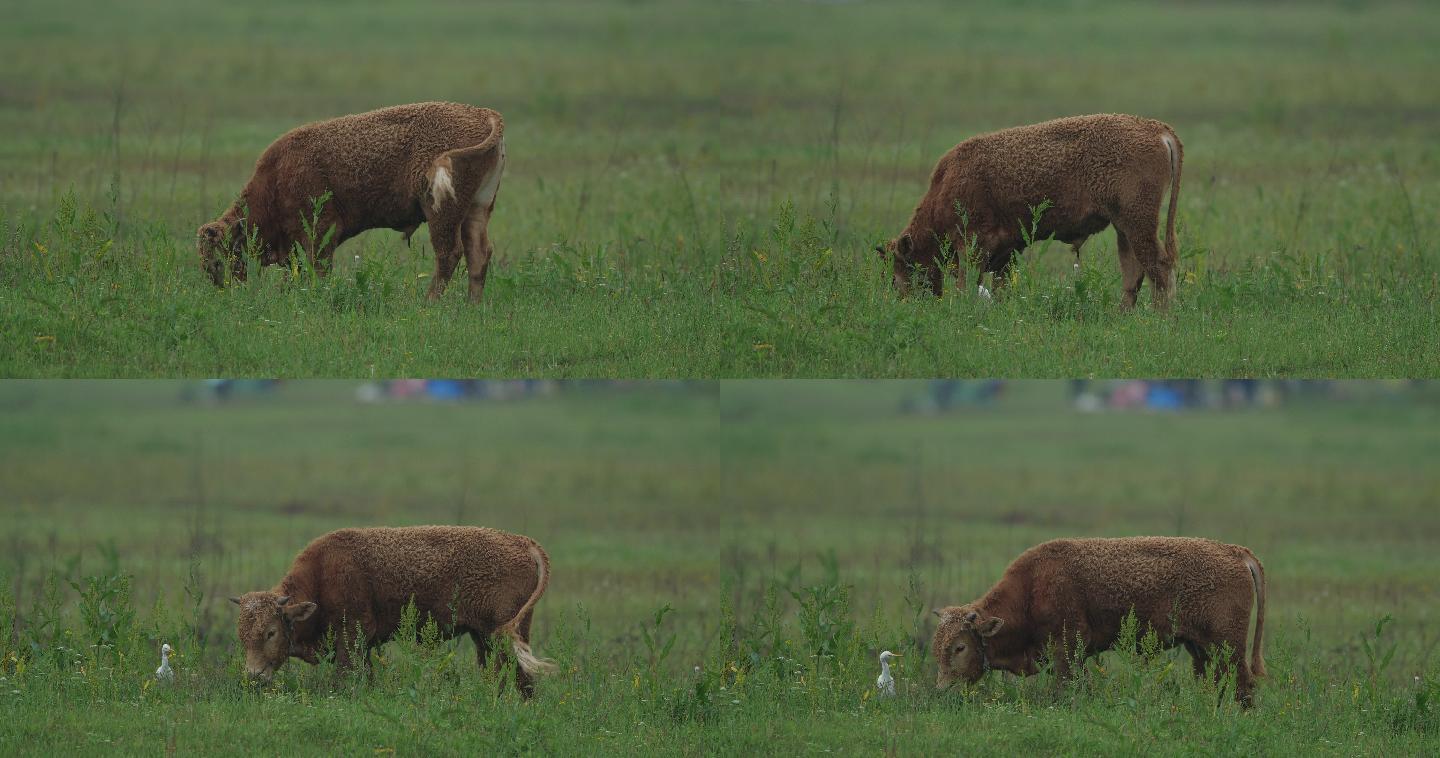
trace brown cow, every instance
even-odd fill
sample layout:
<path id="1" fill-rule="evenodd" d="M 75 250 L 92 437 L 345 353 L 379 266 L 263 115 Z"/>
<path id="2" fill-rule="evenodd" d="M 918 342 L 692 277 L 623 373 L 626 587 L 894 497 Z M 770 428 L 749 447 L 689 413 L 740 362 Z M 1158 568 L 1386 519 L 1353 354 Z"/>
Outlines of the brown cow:
<path id="1" fill-rule="evenodd" d="M 1114 645 L 1125 617 L 1133 610 L 1143 633 L 1150 628 L 1167 647 L 1183 644 L 1191 656 L 1196 676 L 1203 676 L 1209 658 L 1223 644 L 1230 645 L 1230 661 L 1222 662 L 1236 671 L 1237 699 L 1248 706 L 1255 677 L 1265 676 L 1262 652 L 1265 605 L 1264 567 L 1248 548 L 1203 539 L 1174 537 L 1138 537 L 1107 539 L 1061 539 L 1042 543 L 1023 552 L 984 596 L 971 603 L 935 611 L 942 618 L 931 645 L 939 670 L 937 686 L 943 689 L 958 681 L 975 682 L 992 667 L 1022 675 L 1034 675 L 1049 653 L 1057 675 L 1068 676 L 1072 657 L 1099 653 Z M 1252 600 L 1257 608 L 1252 656 L 1247 666 L 1246 649 Z M 1084 649 L 1075 649 L 1077 636 Z"/>
<path id="2" fill-rule="evenodd" d="M 348 667 L 354 645 L 366 651 L 387 641 L 395 633 L 404 607 L 413 601 L 422 619 L 433 618 L 446 637 L 469 632 L 476 646 L 479 666 L 485 667 L 491 634 L 508 636 L 517 662 L 516 682 L 526 698 L 533 694 L 533 675 L 550 671 L 554 665 L 534 656 L 527 642 L 533 609 L 548 585 L 549 556 L 529 537 L 486 528 L 454 526 L 344 529 L 321 535 L 299 553 L 287 574 L 272 590 L 252 592 L 230 599 L 241 607 L 237 631 L 245 650 L 247 673 L 265 681 L 292 656 L 316 664 L 327 631 L 333 636 L 337 666 Z M 364 639 L 354 639 L 357 623 Z"/>
<path id="3" fill-rule="evenodd" d="M 421 223 L 429 223 L 437 263 L 427 296 L 435 300 L 442 294 L 463 252 L 469 269 L 469 299 L 480 300 L 493 251 L 487 232 L 505 162 L 502 117 L 494 110 L 455 103 L 429 102 L 392 107 L 305 125 L 284 134 L 264 151 L 238 199 L 216 220 L 199 227 L 198 244 L 202 265 L 217 286 L 223 284 L 227 264 L 234 279 L 246 278 L 244 250 L 255 250 L 262 264 L 285 264 L 298 243 L 321 274 L 327 271 L 336 246 L 368 229 L 389 228 L 405 232 L 406 242 Z M 316 223 L 313 204 L 328 192 L 329 196 Z"/>
<path id="4" fill-rule="evenodd" d="M 1091 236 L 1114 224 L 1123 279 L 1123 305 L 1133 308 L 1143 277 L 1150 279 L 1155 303 L 1165 305 L 1173 289 L 1176 252 L 1174 221 L 1184 150 L 1172 127 L 1162 122 L 1133 116 L 1105 114 L 1070 117 L 980 135 L 961 142 L 941 158 L 933 170 L 929 188 L 902 234 L 876 251 L 892 261 L 894 282 L 902 295 L 908 292 L 912 269 L 918 266 L 936 297 L 943 293 L 943 266 L 949 266 L 963 287 L 965 271 L 956 262 L 973 244 L 981 271 L 995 273 L 996 285 L 1002 285 L 1017 253 L 1025 247 L 1025 232 L 1034 240 L 1052 238 L 1070 244 L 1078 258 L 1081 245 Z M 1161 199 L 1168 184 L 1170 190 L 1164 247 L 1157 240 Z M 1051 202 L 1033 230 L 1031 211 Z"/>

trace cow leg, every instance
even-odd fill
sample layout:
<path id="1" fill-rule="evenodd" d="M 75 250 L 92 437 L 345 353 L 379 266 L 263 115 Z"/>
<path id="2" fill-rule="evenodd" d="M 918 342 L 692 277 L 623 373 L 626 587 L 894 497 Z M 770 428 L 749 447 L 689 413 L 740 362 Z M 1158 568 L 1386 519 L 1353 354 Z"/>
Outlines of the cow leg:
<path id="1" fill-rule="evenodd" d="M 1066 647 L 1062 645 L 1055 652 L 1052 662 L 1052 670 L 1055 677 L 1056 684 L 1059 685 L 1069 681 L 1073 673 L 1071 657 Z"/>
<path id="2" fill-rule="evenodd" d="M 461 229 L 461 220 L 448 213 L 430 222 L 431 238 L 436 257 L 436 265 L 427 294 L 429 300 L 438 300 L 443 293 L 459 261 L 463 248 Z"/>
<path id="3" fill-rule="evenodd" d="M 436 266 L 427 294 L 429 300 L 438 300 L 443 293 L 465 249 L 464 228 L 469 209 L 469 199 L 474 190 L 473 183 L 467 182 L 465 176 L 455 178 L 454 195 L 424 206 L 424 213 L 430 229 L 431 242 L 436 255 Z"/>
<path id="4" fill-rule="evenodd" d="M 954 279 L 957 292 L 964 293 L 966 289 L 967 273 L 965 265 L 963 265 L 961 257 L 957 255 L 946 262 L 946 266 Z"/>
<path id="5" fill-rule="evenodd" d="M 1236 674 L 1236 700 L 1242 707 L 1247 708 L 1251 707 L 1253 703 L 1253 697 L 1254 681 L 1252 673 L 1245 658 L 1245 649 L 1242 643 L 1238 653 L 1232 656 L 1232 664 L 1235 668 Z"/>
<path id="6" fill-rule="evenodd" d="M 1254 678 L 1246 659 L 1246 641 L 1243 628 L 1240 635 L 1228 635 L 1209 648 L 1202 644 L 1188 639 L 1184 642 L 1187 652 L 1191 655 L 1194 675 L 1198 678 L 1204 678 L 1214 655 L 1219 653 L 1222 645 L 1228 645 L 1230 649 L 1228 656 L 1214 668 L 1213 676 L 1216 682 L 1221 681 L 1225 675 L 1231 671 L 1235 672 L 1235 699 L 1245 708 L 1251 707 L 1254 684 Z"/>
<path id="7" fill-rule="evenodd" d="M 335 250 L 344 238 L 338 214 L 327 207 L 321 211 L 312 229 L 314 236 L 305 233 L 304 224 L 300 226 L 302 244 L 310 266 L 318 276 L 326 276 L 332 268 L 333 256 Z M 310 213 L 305 213 L 306 224 L 310 221 Z"/>
<path id="8" fill-rule="evenodd" d="M 1006 285 L 1016 257 L 1024 248 L 1023 240 L 1013 233 L 999 230 L 989 230 L 979 233 L 976 238 L 977 254 L 981 267 L 978 285 L 982 285 L 986 274 L 992 274 L 992 290 L 997 293 Z"/>
<path id="9" fill-rule="evenodd" d="M 342 675 L 350 670 L 353 663 L 353 659 L 352 652 L 349 645 L 343 643 L 338 637 L 335 653 L 336 674 Z"/>
<path id="10" fill-rule="evenodd" d="M 1008 250 L 1004 250 L 989 257 L 987 266 L 987 270 L 993 274 L 993 288 L 996 293 L 1008 285 L 1016 258 L 1020 251 L 1019 247 Z"/>
<path id="11" fill-rule="evenodd" d="M 490 640 L 489 635 L 481 634 L 478 630 L 470 629 L 469 634 L 476 647 L 476 658 L 479 669 L 483 672 L 487 664 L 487 660 L 490 650 Z"/>
<path id="12" fill-rule="evenodd" d="M 380 642 L 367 643 L 364 648 L 364 656 L 363 665 L 366 675 L 367 681 L 373 682 L 375 673 L 372 658 L 372 652 L 380 647 Z"/>
<path id="13" fill-rule="evenodd" d="M 533 677 L 521 667 L 517 660 L 515 669 L 517 689 L 523 698 L 527 700 L 533 697 L 535 693 Z M 521 639 L 528 644 L 533 613 L 533 609 L 526 613 L 517 626 L 517 631 Z"/>
<path id="14" fill-rule="evenodd" d="M 1147 216 L 1141 215 L 1138 219 L 1133 215 L 1128 215 L 1116 223 L 1117 234 L 1123 224 L 1125 236 L 1144 277 L 1149 280 L 1152 290 L 1153 303 L 1158 309 L 1168 306 L 1173 279 L 1174 262 L 1165 257 L 1158 236 L 1158 212 Z M 1138 294 L 1138 282 L 1135 288 Z"/>
<path id="15" fill-rule="evenodd" d="M 336 674 L 342 676 L 351 672 L 356 665 L 364 666 L 368 671 L 370 663 L 369 658 L 369 652 L 373 646 L 370 641 L 362 637 L 357 637 L 352 623 L 349 630 L 342 630 L 335 638 L 336 647 L 335 654 Z"/>
<path id="16" fill-rule="evenodd" d="M 1066 624 L 1062 630 L 1062 636 L 1054 642 L 1051 662 L 1057 685 L 1065 684 L 1071 678 L 1076 664 L 1082 664 L 1089 652 L 1088 648 L 1089 632 L 1088 625 L 1082 621 L 1073 626 Z"/>
<path id="17" fill-rule="evenodd" d="M 933 296 L 938 298 L 944 295 L 943 284 L 943 274 L 945 263 L 939 252 L 927 257 L 923 256 L 916 259 L 913 263 L 903 264 L 896 270 L 895 277 L 896 286 L 900 288 L 902 298 L 908 293 L 911 284 L 928 286 Z"/>
<path id="18" fill-rule="evenodd" d="M 972 251 L 966 238 L 956 229 L 945 235 L 944 242 L 936 256 L 937 265 L 950 273 L 954 279 L 956 291 L 961 293 L 965 292 L 968 277 L 967 266 L 974 264 L 969 257 Z M 938 297 L 943 291 L 943 276 L 938 276 L 942 280 L 938 285 L 941 288 L 934 291 Z M 932 280 L 932 287 L 937 286 Z"/>
<path id="19" fill-rule="evenodd" d="M 1216 668 L 1215 675 L 1218 680 L 1233 670 L 1235 676 L 1235 698 L 1244 707 L 1248 708 L 1251 703 L 1251 696 L 1253 689 L 1253 680 L 1248 666 L 1245 659 L 1245 644 L 1242 638 L 1238 643 L 1234 640 L 1224 640 L 1222 644 L 1228 644 L 1231 649 L 1222 666 Z"/>
<path id="20" fill-rule="evenodd" d="M 1192 658 L 1192 667 L 1193 673 L 1196 678 L 1204 678 L 1209 659 L 1209 655 L 1201 645 L 1186 639 L 1183 644 L 1186 650 Z"/>
<path id="21" fill-rule="evenodd" d="M 1230 649 L 1228 664 L 1235 672 L 1236 689 L 1235 694 L 1236 699 L 1242 706 L 1247 708 L 1251 706 L 1254 681 L 1253 673 L 1250 668 L 1247 656 L 1247 641 L 1249 626 L 1249 610 L 1247 597 L 1247 605 L 1233 616 L 1234 620 L 1225 631 L 1224 642 Z"/>
<path id="22" fill-rule="evenodd" d="M 321 249 L 312 264 L 318 276 L 323 277 L 327 276 L 333 268 L 333 255 L 339 243 L 338 241 L 339 237 L 337 228 L 337 235 Z"/>
<path id="23" fill-rule="evenodd" d="M 502 141 L 486 162 L 480 165 L 469 165 L 465 182 L 473 184 L 464 195 L 466 206 L 464 223 L 467 231 L 465 250 L 469 272 L 469 287 L 468 298 L 470 302 L 477 303 L 481 300 L 493 250 L 488 237 L 488 224 L 493 212 L 505 163 L 505 149 Z"/>
<path id="24" fill-rule="evenodd" d="M 1117 250 L 1122 274 L 1122 307 L 1126 310 L 1132 309 L 1136 303 L 1143 276 L 1143 269 L 1132 248 L 1128 236 L 1116 225 Z"/>
<path id="25" fill-rule="evenodd" d="M 488 237 L 488 223 L 494 208 L 493 201 L 488 207 L 474 206 L 465 222 L 465 252 L 469 277 L 469 288 L 468 297 L 470 302 L 479 303 L 482 297 L 489 266 L 493 253 L 493 248 Z"/>
<path id="26" fill-rule="evenodd" d="M 472 237 L 473 232 L 469 217 L 463 219 L 460 225 L 459 230 L 460 239 L 459 248 L 461 254 L 467 262 L 467 266 L 471 277 L 473 277 L 475 270 L 474 262 L 470 254 L 472 247 L 477 244 Z"/>
<path id="27" fill-rule="evenodd" d="M 941 262 L 938 257 L 925 265 L 925 270 L 926 278 L 933 295 L 937 298 L 943 296 L 944 291 L 943 286 L 943 270 Z"/>
<path id="28" fill-rule="evenodd" d="M 506 660 L 513 661 L 515 665 L 515 684 L 523 699 L 531 699 L 535 691 L 533 677 L 521 667 L 510 651 L 508 637 L 492 636 L 493 632 L 488 634 L 472 629 L 469 633 L 476 646 L 477 665 L 483 672 L 488 665 L 497 671 L 502 670 Z M 529 629 L 532 612 L 519 624 L 518 630 L 522 639 L 528 643 Z M 502 646 L 497 649 L 491 646 L 492 640 Z M 501 690 L 506 686 L 502 681 Z"/>

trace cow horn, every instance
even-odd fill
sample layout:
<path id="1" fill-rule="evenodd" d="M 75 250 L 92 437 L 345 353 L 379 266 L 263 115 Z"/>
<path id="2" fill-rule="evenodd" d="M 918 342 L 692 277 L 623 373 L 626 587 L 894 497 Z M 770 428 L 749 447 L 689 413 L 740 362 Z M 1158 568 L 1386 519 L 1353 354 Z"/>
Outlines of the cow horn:
<path id="1" fill-rule="evenodd" d="M 238 596 L 232 596 L 228 599 L 233 603 L 238 605 L 242 603 Z"/>
<path id="2" fill-rule="evenodd" d="M 286 605 L 290 601 L 290 596 L 286 595 L 282 595 L 277 598 L 278 604 L 282 606 Z"/>

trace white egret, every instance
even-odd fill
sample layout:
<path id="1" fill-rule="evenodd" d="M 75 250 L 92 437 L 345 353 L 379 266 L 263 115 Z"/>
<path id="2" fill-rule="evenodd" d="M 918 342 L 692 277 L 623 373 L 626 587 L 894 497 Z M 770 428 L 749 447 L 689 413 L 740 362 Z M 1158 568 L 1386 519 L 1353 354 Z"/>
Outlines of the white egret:
<path id="1" fill-rule="evenodd" d="M 174 680 L 174 672 L 169 661 L 169 657 L 173 650 L 166 642 L 161 649 L 161 663 L 155 672 L 155 678 L 161 681 L 170 682 Z"/>
<path id="2" fill-rule="evenodd" d="M 876 681 L 876 686 L 882 696 L 894 696 L 896 692 L 894 681 L 890 671 L 889 661 L 893 658 L 902 657 L 898 654 L 887 650 L 880 653 L 879 658 L 881 665 L 881 673 Z"/>
<path id="3" fill-rule="evenodd" d="M 982 284 L 978 286 L 977 295 L 986 300 L 992 300 L 992 292 Z"/>

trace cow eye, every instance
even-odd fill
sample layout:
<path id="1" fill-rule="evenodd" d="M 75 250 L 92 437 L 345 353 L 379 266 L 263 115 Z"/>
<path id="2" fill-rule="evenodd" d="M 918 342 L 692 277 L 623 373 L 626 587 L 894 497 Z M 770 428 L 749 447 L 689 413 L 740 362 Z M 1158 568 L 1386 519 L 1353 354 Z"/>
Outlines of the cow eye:
<path id="1" fill-rule="evenodd" d="M 961 644 L 956 646 L 955 651 L 956 653 L 963 652 L 965 648 L 965 645 Z"/>
<path id="2" fill-rule="evenodd" d="M 267 640 L 268 638 L 272 638 L 275 636 L 276 632 L 273 628 L 267 632 Z"/>

